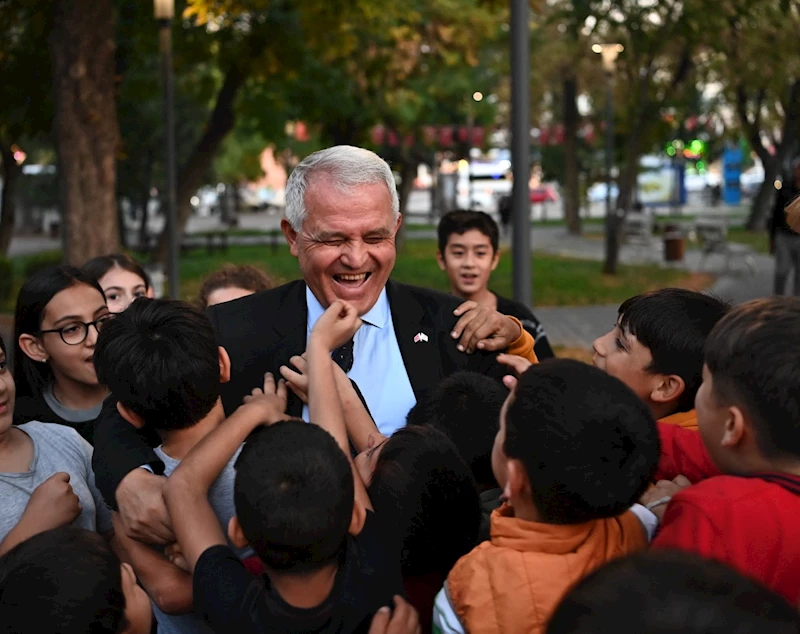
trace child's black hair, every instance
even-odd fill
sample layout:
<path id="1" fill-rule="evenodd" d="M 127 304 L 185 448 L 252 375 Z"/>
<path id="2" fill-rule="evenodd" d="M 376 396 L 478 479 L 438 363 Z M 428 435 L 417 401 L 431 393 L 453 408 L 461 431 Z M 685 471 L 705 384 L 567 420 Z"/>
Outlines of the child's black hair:
<path id="1" fill-rule="evenodd" d="M 354 485 L 352 468 L 346 456 L 330 434 L 315 425 L 295 420 L 288 420 L 257 430 L 247 441 L 237 461 L 234 498 L 236 513 L 244 535 L 265 566 L 271 570 L 287 573 L 298 573 L 318 570 L 336 559 L 343 546 L 351 523 L 354 503 Z"/>
<path id="2" fill-rule="evenodd" d="M 647 488 L 652 480 L 659 460 L 660 444 L 655 422 L 647 406 L 622 382 L 594 367 L 570 359 L 555 359 L 531 367 L 522 374 L 506 412 L 504 451 L 507 457 L 519 460 L 526 470 L 534 503 L 544 522 L 556 524 L 577 524 L 596 519 L 616 516 L 629 508 Z"/>
<path id="3" fill-rule="evenodd" d="M 103 538 L 96 533 L 72 527 L 63 527 L 38 534 L 14 547 L 0 559 L 0 633 L 35 634 L 55 632 L 62 634 L 107 634 L 119 632 L 126 626 L 125 613 L 126 600 L 123 591 L 120 563 Z"/>
<path id="4" fill-rule="evenodd" d="M 444 432 L 453 442 L 471 469 L 479 488 L 493 488 L 498 486 L 492 471 L 491 456 L 494 439 L 499 428 L 499 415 L 508 393 L 507 388 L 492 378 L 475 372 L 461 371 L 449 376 L 421 401 L 414 406 L 407 416 L 407 426 L 429 424 Z"/>
<path id="5" fill-rule="evenodd" d="M 616 631 L 649 634 L 748 634 L 752 633 L 795 634 L 800 631 L 800 614 L 785 599 L 723 564 L 684 552 L 651 550 L 611 562 L 585 578 L 565 597 L 554 613 L 546 634 L 592 634 Z"/>
<path id="6" fill-rule="evenodd" d="M 443 215 L 439 222 L 437 229 L 439 251 L 444 255 L 450 236 L 455 235 L 461 235 L 471 230 L 477 230 L 489 238 L 493 252 L 497 253 L 499 246 L 499 227 L 492 217 L 482 211 L 462 210 L 454 210 Z"/>
<path id="7" fill-rule="evenodd" d="M 676 413 L 693 409 L 696 393 L 702 381 L 703 351 L 707 337 L 716 324 L 729 309 L 729 304 L 709 295 L 684 289 L 666 288 L 645 293 L 626 300 L 619 308 L 619 325 L 622 330 L 636 337 L 639 342 L 651 352 L 652 360 L 647 372 L 681 376 L 686 388 L 678 400 Z"/>
<path id="8" fill-rule="evenodd" d="M 84 284 L 96 289 L 105 300 L 105 296 L 96 279 L 76 267 L 63 265 L 45 268 L 31 275 L 24 283 L 19 292 L 15 309 L 14 326 L 14 376 L 17 387 L 17 397 L 28 396 L 38 397 L 47 388 L 53 377 L 49 363 L 36 363 L 21 350 L 19 343 L 20 336 L 24 334 L 37 336 L 41 328 L 46 307 L 56 294 L 77 285 Z"/>
<path id="9" fill-rule="evenodd" d="M 796 461 L 800 456 L 800 339 L 800 298 L 788 297 L 774 297 L 749 302 L 735 307 L 718 324 L 709 336 L 706 346 L 706 362 L 712 378 L 712 398 L 725 404 L 737 405 L 749 416 L 754 427 L 757 446 L 764 456 L 773 459 L 789 458 Z"/>
<path id="10" fill-rule="evenodd" d="M 472 549 L 476 544 L 481 517 L 480 504 L 475 481 L 469 468 L 453 443 L 444 433 L 428 425 L 402 428 L 396 431 L 381 449 L 368 490 L 369 496 L 377 513 L 382 516 L 388 531 L 387 539 L 401 544 L 401 568 L 405 575 L 422 575 L 436 572 L 446 575 L 458 559 Z"/>
<path id="11" fill-rule="evenodd" d="M 219 351 L 212 325 L 206 316 L 197 308 L 179 300 L 141 298 L 107 323 L 98 338 L 94 352 L 94 362 L 99 381 L 123 404 L 156 429 L 173 430 L 191 427 L 209 413 L 218 400 L 220 388 Z"/>

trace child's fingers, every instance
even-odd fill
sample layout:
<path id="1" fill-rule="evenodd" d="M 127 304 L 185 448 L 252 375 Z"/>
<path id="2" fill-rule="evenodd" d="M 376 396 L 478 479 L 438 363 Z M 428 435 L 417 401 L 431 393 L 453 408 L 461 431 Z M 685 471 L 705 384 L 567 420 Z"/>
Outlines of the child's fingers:
<path id="1" fill-rule="evenodd" d="M 381 607 L 373 617 L 368 634 L 386 634 L 391 614 L 390 608 L 386 607 Z"/>
<path id="2" fill-rule="evenodd" d="M 281 366 L 280 373 L 283 379 L 290 383 L 297 384 L 301 384 L 305 380 L 304 375 L 297 371 L 287 366 Z"/>
<path id="3" fill-rule="evenodd" d="M 299 373 L 304 374 L 307 372 L 307 362 L 305 357 L 296 355 L 290 358 L 290 363 Z"/>
<path id="4" fill-rule="evenodd" d="M 277 397 L 281 399 L 282 401 L 286 401 L 288 397 L 287 392 L 287 387 L 285 379 L 281 378 L 277 384 L 276 393 Z"/>
<path id="5" fill-rule="evenodd" d="M 264 381 L 263 394 L 274 394 L 276 391 L 275 379 L 271 372 L 267 372 L 264 376 Z"/>
<path id="6" fill-rule="evenodd" d="M 516 355 L 511 355 L 502 353 L 497 356 L 497 361 L 502 364 L 507 366 L 513 370 L 519 375 L 523 373 L 532 365 L 531 362 L 524 358 Z"/>
<path id="7" fill-rule="evenodd" d="M 509 375 L 503 376 L 503 384 L 510 390 L 514 390 L 516 386 L 518 381 L 516 377 Z"/>

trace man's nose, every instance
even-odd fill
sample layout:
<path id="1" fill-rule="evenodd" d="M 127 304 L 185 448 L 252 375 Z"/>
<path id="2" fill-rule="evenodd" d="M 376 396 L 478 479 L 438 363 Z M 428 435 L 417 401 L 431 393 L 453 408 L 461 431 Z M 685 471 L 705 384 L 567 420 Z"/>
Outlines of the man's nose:
<path id="1" fill-rule="evenodd" d="M 369 255 L 365 244 L 361 241 L 354 242 L 350 242 L 344 250 L 341 257 L 342 262 L 349 268 L 354 269 L 359 269 L 367 262 Z"/>
<path id="2" fill-rule="evenodd" d="M 601 356 L 604 356 L 604 352 L 603 337 L 599 337 L 595 339 L 592 345 L 594 352 Z"/>

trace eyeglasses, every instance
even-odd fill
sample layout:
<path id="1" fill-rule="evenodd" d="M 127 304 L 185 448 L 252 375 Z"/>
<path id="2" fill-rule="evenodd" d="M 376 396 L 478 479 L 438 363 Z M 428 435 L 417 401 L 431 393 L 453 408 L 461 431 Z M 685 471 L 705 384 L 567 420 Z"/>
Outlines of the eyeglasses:
<path id="1" fill-rule="evenodd" d="M 94 326 L 98 333 L 102 330 L 103 326 L 115 316 L 112 312 L 99 318 L 92 322 L 74 322 L 62 327 L 58 329 L 42 330 L 37 333 L 40 335 L 48 333 L 58 333 L 65 344 L 70 345 L 81 345 L 87 338 L 90 326 Z"/>

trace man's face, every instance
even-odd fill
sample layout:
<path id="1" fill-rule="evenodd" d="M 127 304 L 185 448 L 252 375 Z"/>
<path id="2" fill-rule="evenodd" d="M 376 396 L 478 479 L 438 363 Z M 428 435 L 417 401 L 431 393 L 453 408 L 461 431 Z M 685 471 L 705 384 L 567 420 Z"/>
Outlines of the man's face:
<path id="1" fill-rule="evenodd" d="M 488 236 L 476 229 L 471 229 L 462 234 L 453 234 L 449 237 L 443 253 L 437 253 L 437 259 L 440 267 L 448 276 L 452 290 L 459 296 L 463 298 L 470 298 L 481 292 L 487 288 L 491 273 L 497 267 L 499 260 L 499 253 L 495 252 Z"/>
<path id="2" fill-rule="evenodd" d="M 396 260 L 395 237 L 401 221 L 394 219 L 390 194 L 384 182 L 355 187 L 348 192 L 338 191 L 328 177 L 321 175 L 312 179 L 305 195 L 307 216 L 300 232 L 295 232 L 284 219 L 282 227 L 290 245 L 291 253 L 297 257 L 305 282 L 319 302 L 326 308 L 337 299 L 351 302 L 362 316 L 373 307 L 386 283 Z"/>
<path id="3" fill-rule="evenodd" d="M 657 376 L 647 371 L 653 360 L 649 349 L 642 345 L 634 335 L 621 329 L 618 322 L 613 329 L 593 342 L 594 355 L 593 362 L 595 366 L 622 381 L 646 403 L 650 403 L 650 397 L 658 382 Z"/>

